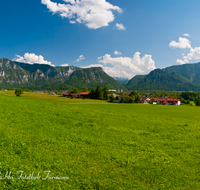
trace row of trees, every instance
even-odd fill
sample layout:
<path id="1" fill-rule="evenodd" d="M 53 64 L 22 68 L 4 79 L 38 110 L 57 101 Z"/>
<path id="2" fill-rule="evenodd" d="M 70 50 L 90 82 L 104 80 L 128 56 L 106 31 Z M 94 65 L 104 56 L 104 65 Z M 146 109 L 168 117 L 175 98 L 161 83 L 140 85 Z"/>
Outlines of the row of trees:
<path id="1" fill-rule="evenodd" d="M 90 98 L 93 99 L 97 99 L 101 100 L 106 99 L 107 101 L 108 98 L 109 88 L 110 87 L 106 86 L 102 89 L 99 84 L 96 88 L 96 90 L 93 88 L 91 89 L 90 94 Z"/>
<path id="2" fill-rule="evenodd" d="M 135 91 L 133 91 L 128 95 L 124 94 L 123 92 L 121 93 L 122 97 L 121 102 L 126 103 L 140 103 L 140 98 L 139 94 Z"/>

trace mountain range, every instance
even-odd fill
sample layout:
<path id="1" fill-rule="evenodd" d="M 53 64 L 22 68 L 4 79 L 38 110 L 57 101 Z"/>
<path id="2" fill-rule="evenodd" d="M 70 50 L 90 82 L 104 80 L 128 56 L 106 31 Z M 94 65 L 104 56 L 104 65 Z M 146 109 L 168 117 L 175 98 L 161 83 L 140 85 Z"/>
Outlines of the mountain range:
<path id="1" fill-rule="evenodd" d="M 49 65 L 41 64 L 32 64 L 15 62 L 5 58 L 1 58 L 0 61 L 0 88 L 16 88 L 39 89 L 55 89 L 53 90 L 60 89 L 71 89 L 75 87 L 81 88 L 83 87 L 87 87 L 90 89 L 99 85 L 103 87 L 107 85 L 111 88 L 120 90 L 121 89 L 127 89 L 120 84 L 114 79 L 105 73 L 101 67 L 87 68 L 85 69 L 72 66 L 64 67 L 53 67 Z"/>
<path id="2" fill-rule="evenodd" d="M 40 89 L 50 89 L 59 90 L 72 89 L 75 87 L 81 88 L 86 86 L 88 89 L 95 88 L 98 84 L 102 87 L 106 86 L 106 85 L 110 87 L 110 89 L 123 90 L 154 90 L 179 91 L 196 91 L 200 90 L 200 63 L 171 66 L 163 69 L 156 69 L 152 71 L 147 75 L 136 75 L 130 80 L 118 78 L 118 77 L 113 78 L 104 72 L 101 67 L 85 68 L 81 68 L 72 66 L 62 67 L 53 67 L 49 65 L 41 64 L 32 64 L 15 62 L 5 58 L 1 58 L 0 61 L 0 88 L 13 88 Z"/>
<path id="3" fill-rule="evenodd" d="M 172 66 L 168 67 L 164 69 L 156 69 L 152 71 L 147 75 L 137 75 L 132 78 L 125 86 L 127 89 L 144 90 L 156 90 L 177 91 L 196 91 L 200 90 L 200 63 L 197 63 L 193 64 L 188 64 Z"/>

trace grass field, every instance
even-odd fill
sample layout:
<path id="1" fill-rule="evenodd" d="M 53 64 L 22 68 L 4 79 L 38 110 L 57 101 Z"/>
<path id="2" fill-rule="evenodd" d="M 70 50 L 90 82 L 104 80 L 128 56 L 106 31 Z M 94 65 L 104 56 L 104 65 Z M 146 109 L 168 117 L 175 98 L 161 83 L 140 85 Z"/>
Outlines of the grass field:
<path id="1" fill-rule="evenodd" d="M 41 179 L 9 179 L 0 179 L 0 189 L 36 189 L 40 190 L 53 189 L 153 189 L 200 189 L 200 108 L 193 106 L 167 106 L 151 105 L 129 104 L 110 104 L 105 101 L 85 100 L 73 100 L 56 96 L 25 94 L 21 97 L 12 96 L 13 92 L 0 91 L 0 165 L 1 177 L 4 178 L 7 171 L 12 171 L 12 176 L 19 178 L 18 171 L 24 171 L 23 175 L 29 176 L 33 171 L 35 176 L 40 175 Z M 50 171 L 51 176 L 69 177 L 69 179 L 42 179 L 46 177 L 45 171 Z"/>

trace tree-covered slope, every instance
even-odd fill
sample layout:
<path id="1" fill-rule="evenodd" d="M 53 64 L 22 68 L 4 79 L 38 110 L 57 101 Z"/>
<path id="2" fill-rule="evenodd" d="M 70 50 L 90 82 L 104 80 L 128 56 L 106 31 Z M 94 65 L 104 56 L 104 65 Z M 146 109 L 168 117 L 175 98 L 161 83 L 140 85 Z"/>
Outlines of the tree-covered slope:
<path id="1" fill-rule="evenodd" d="M 147 75 L 138 75 L 134 76 L 132 79 L 131 78 L 125 86 L 130 89 L 139 82 L 143 80 L 146 76 Z"/>
<path id="2" fill-rule="evenodd" d="M 118 83 L 124 86 L 126 86 L 129 81 L 130 80 L 117 80 Z"/>
<path id="3" fill-rule="evenodd" d="M 185 78 L 174 72 L 167 72 L 163 70 L 159 69 L 155 69 L 155 70 L 151 72 L 146 76 L 145 75 L 144 79 L 137 83 L 130 86 L 127 86 L 127 88 L 133 90 L 133 89 L 138 90 L 167 90 L 181 91 L 198 90 L 199 88 L 199 86 L 190 82 L 189 80 Z"/>
<path id="4" fill-rule="evenodd" d="M 197 64 L 187 64 L 172 66 L 168 67 L 164 69 L 163 70 L 167 72 L 175 72 L 180 75 L 186 78 L 191 82 L 192 82 L 196 84 L 200 84 L 200 63 L 195 63 Z"/>
<path id="5" fill-rule="evenodd" d="M 90 88 L 97 87 L 95 86 L 99 85 L 102 87 L 106 86 L 106 85 L 113 89 L 118 89 L 116 90 L 125 89 L 125 87 L 121 85 L 114 79 L 104 72 L 102 68 L 100 67 L 92 67 L 94 68 L 81 69 L 74 71 L 68 80 L 64 83 L 71 86 L 75 86 L 79 88 L 80 88 L 84 86 Z"/>

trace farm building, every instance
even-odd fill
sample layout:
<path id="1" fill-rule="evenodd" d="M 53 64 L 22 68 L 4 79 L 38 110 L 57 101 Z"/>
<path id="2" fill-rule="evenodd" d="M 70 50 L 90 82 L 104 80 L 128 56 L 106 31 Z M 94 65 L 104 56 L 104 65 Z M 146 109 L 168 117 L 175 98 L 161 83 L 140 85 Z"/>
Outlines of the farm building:
<path id="1" fill-rule="evenodd" d="M 68 91 L 62 93 L 63 97 L 69 97 L 70 93 L 69 95 Z"/>
<path id="2" fill-rule="evenodd" d="M 89 96 L 90 92 L 81 92 L 80 94 L 80 98 L 89 98 Z"/>
<path id="3" fill-rule="evenodd" d="M 69 98 L 75 98 L 73 99 L 77 98 L 80 98 L 80 93 L 76 93 L 78 94 L 69 94 Z"/>
<path id="4" fill-rule="evenodd" d="M 181 104 L 180 99 L 174 98 L 164 97 L 166 98 L 157 98 L 157 104 L 170 105 L 180 105 Z"/>
<path id="5" fill-rule="evenodd" d="M 149 103 L 150 102 L 150 98 L 149 97 L 141 96 L 140 99 L 140 103 Z"/>

